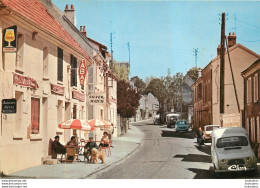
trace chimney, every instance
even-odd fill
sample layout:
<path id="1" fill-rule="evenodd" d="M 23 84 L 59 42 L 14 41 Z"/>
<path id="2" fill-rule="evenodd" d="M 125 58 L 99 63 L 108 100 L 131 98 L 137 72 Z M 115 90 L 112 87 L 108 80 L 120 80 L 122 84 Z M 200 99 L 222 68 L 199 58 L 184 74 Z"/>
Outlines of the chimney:
<path id="1" fill-rule="evenodd" d="M 217 52 L 217 56 L 220 56 L 220 53 L 221 45 L 218 45 Z"/>
<path id="2" fill-rule="evenodd" d="M 75 11 L 73 3 L 69 9 L 69 5 L 67 4 L 66 3 L 65 10 L 64 11 L 66 16 L 70 21 L 72 23 L 75 25 L 76 25 L 76 22 Z"/>
<path id="3" fill-rule="evenodd" d="M 198 72 L 198 77 L 199 79 L 202 75 L 202 71 L 199 67 Z"/>
<path id="4" fill-rule="evenodd" d="M 236 43 L 236 36 L 234 32 L 232 33 L 234 34 L 229 33 L 228 40 L 228 46 L 229 48 L 235 45 Z"/>
<path id="5" fill-rule="evenodd" d="M 87 33 L 85 29 L 85 26 L 80 26 L 80 32 L 86 37 L 87 37 Z M 83 28 L 83 29 L 82 30 L 82 28 Z"/>

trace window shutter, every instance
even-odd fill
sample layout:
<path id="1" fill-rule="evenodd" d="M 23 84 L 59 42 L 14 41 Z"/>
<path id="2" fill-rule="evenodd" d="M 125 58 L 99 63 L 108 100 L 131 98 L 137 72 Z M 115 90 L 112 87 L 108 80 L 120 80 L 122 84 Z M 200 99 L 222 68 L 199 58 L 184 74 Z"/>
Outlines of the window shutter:
<path id="1" fill-rule="evenodd" d="M 59 81 L 63 81 L 63 50 L 60 48 L 58 48 L 58 55 L 57 53 L 58 59 L 57 57 L 58 61 L 57 65 L 58 63 L 58 70 L 57 68 L 58 72 L 58 79 Z"/>
<path id="2" fill-rule="evenodd" d="M 74 69 L 75 67 L 74 71 L 75 69 L 74 75 L 75 85 L 73 86 L 77 86 L 77 59 L 78 58 L 74 57 Z"/>
<path id="3" fill-rule="evenodd" d="M 31 98 L 31 134 L 38 134 L 39 132 L 39 121 L 40 105 L 40 100 L 35 98 Z"/>

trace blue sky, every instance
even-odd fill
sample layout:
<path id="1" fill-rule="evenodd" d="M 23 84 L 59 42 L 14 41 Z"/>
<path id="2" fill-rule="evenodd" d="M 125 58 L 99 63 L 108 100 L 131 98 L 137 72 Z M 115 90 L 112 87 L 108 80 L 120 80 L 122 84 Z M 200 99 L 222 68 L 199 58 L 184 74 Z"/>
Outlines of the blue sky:
<path id="1" fill-rule="evenodd" d="M 230 32 L 236 32 L 237 38 L 237 42 L 260 54 L 260 2 L 244 2 L 238 1 L 234 2 L 224 1 L 195 1 L 124 1 L 69 0 L 52 0 L 63 11 L 66 4 L 74 4 L 77 21 L 77 27 L 85 25 L 88 36 L 107 46 L 110 52 L 110 33 L 113 32 L 113 43 L 114 59 L 118 61 L 128 61 L 129 58 L 128 53 L 127 42 L 130 42 L 131 54 L 131 76 L 138 76 L 143 79 L 150 76 L 154 76 L 158 77 L 166 75 L 168 67 L 173 75 L 178 72 L 186 73 L 190 68 L 195 66 L 195 59 L 193 49 L 198 47 L 198 67 L 204 67 L 209 63 L 212 58 L 216 57 L 217 50 L 216 49 L 220 42 L 220 16 L 223 11 L 227 14 L 226 27 L 226 36 Z"/>

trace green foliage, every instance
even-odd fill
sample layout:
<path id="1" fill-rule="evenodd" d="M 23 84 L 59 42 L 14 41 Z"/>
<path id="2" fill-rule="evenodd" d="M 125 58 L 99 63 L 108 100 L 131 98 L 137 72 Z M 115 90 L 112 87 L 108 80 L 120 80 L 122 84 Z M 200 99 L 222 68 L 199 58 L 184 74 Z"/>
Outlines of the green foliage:
<path id="1" fill-rule="evenodd" d="M 194 67 L 190 69 L 187 73 L 188 76 L 195 81 L 198 79 L 198 70 L 201 68 Z"/>
<path id="2" fill-rule="evenodd" d="M 160 78 L 156 78 L 152 80 L 151 80 L 149 84 L 145 90 L 144 93 L 145 94 L 151 93 L 152 94 L 158 99 L 159 103 L 163 103 L 167 95 L 166 89 L 164 84 L 163 80 L 159 79 Z"/>
<path id="3" fill-rule="evenodd" d="M 117 76 L 118 80 L 121 80 L 128 81 L 129 69 L 127 66 L 123 65 L 113 64 L 112 70 L 115 75 Z"/>
<path id="4" fill-rule="evenodd" d="M 127 82 L 123 80 L 119 80 L 117 84 L 117 112 L 124 118 L 128 118 L 132 117 L 136 115 L 137 108 L 139 107 L 139 101 L 141 97 L 140 93 L 135 91 L 135 89 L 129 86 L 131 85 Z"/>
<path id="5" fill-rule="evenodd" d="M 134 84 L 140 94 L 143 94 L 145 89 L 146 89 L 146 85 L 144 81 L 137 76 L 133 77 L 132 76 L 131 80 Z"/>

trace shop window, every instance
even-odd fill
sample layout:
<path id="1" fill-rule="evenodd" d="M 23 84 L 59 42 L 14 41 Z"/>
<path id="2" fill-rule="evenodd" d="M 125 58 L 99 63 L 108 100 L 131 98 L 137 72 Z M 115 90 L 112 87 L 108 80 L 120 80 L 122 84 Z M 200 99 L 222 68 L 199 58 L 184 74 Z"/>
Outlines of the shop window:
<path id="1" fill-rule="evenodd" d="M 58 47 L 57 52 L 57 73 L 58 75 L 57 80 L 62 82 L 63 80 L 63 51 L 62 49 Z"/>
<path id="2" fill-rule="evenodd" d="M 31 134 L 39 134 L 39 130 L 40 114 L 40 99 L 36 98 L 31 98 Z"/>

